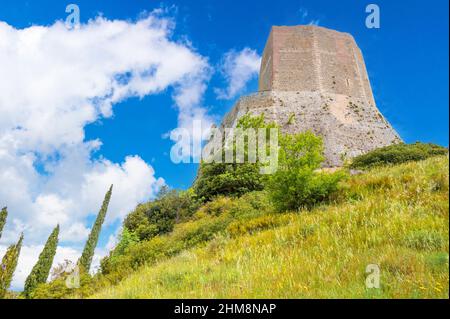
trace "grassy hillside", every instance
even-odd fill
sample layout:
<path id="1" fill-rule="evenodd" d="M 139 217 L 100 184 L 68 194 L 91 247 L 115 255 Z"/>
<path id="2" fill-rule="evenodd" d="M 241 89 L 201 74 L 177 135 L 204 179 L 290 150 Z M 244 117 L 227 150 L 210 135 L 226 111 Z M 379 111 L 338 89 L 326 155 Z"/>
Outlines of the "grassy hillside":
<path id="1" fill-rule="evenodd" d="M 148 264 L 115 286 L 107 286 L 91 297 L 96 298 L 449 298 L 449 186 L 448 173 L 449 165 L 447 157 L 436 157 L 421 162 L 409 163 L 387 168 L 376 168 L 364 174 L 355 176 L 346 181 L 334 204 L 296 213 L 274 214 L 265 211 L 243 220 L 236 219 L 201 245 L 180 251 L 173 257 L 160 259 Z M 365 285 L 367 264 L 378 264 L 381 271 L 381 288 L 368 290 Z M 227 205 L 221 205 L 225 208 L 215 217 L 205 216 L 194 223 L 201 223 L 206 219 L 225 219 Z M 173 237 L 184 228 L 193 227 L 191 223 L 177 225 L 167 239 L 173 241 Z"/>

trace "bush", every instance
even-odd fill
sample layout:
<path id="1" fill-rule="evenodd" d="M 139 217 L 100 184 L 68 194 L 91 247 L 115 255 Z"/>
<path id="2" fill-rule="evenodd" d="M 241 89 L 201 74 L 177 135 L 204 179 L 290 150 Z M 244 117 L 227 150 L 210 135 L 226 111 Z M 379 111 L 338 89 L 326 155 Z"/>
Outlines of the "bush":
<path id="1" fill-rule="evenodd" d="M 135 210 L 127 216 L 124 222 L 124 227 L 130 232 L 136 235 L 140 241 L 147 240 L 161 234 L 171 232 L 175 223 L 188 219 L 195 212 L 198 207 L 192 190 L 184 191 L 168 190 L 167 188 L 163 188 L 158 195 L 157 199 L 151 202 L 139 205 Z"/>
<path id="2" fill-rule="evenodd" d="M 297 210 L 301 208 L 308 208 L 328 199 L 333 192 L 337 190 L 338 183 L 343 176 L 343 172 L 337 172 L 332 174 L 317 172 L 317 171 L 324 159 L 323 154 L 323 144 L 321 138 L 316 136 L 311 131 L 294 135 L 282 135 L 280 138 L 280 144 L 278 170 L 270 176 L 267 184 L 267 188 L 270 196 L 276 208 L 280 211 L 293 210 Z"/>
<path id="3" fill-rule="evenodd" d="M 248 192 L 263 189 L 263 177 L 259 172 L 259 167 L 255 164 L 241 163 L 243 164 L 230 163 L 209 163 L 207 164 L 201 163 L 198 176 L 194 186 L 195 191 L 198 197 L 203 201 L 209 201 L 216 197 L 221 195 L 238 197 Z"/>
<path id="4" fill-rule="evenodd" d="M 440 155 L 444 155 L 448 154 L 448 149 L 435 144 L 428 144 L 417 142 L 413 144 L 396 144 L 374 150 L 366 154 L 355 157 L 350 165 L 351 168 L 360 169 L 368 168 L 376 166 L 398 164 L 410 161 L 417 161 L 424 160 L 430 157 Z"/>

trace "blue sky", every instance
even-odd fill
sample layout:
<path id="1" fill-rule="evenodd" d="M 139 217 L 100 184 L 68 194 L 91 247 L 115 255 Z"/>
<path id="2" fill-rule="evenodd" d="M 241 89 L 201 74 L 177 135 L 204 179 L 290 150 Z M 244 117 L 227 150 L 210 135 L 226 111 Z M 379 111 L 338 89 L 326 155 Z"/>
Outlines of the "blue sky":
<path id="1" fill-rule="evenodd" d="M 194 66 L 208 66 L 209 70 L 195 76 L 204 88 L 196 87 L 201 96 L 195 101 L 216 123 L 232 107 L 238 97 L 257 90 L 257 79 L 254 66 L 239 92 L 226 99 L 218 99 L 217 90 L 226 90 L 229 83 L 223 69 L 227 57 L 236 58 L 239 53 L 246 52 L 250 66 L 262 54 L 271 25 L 293 25 L 313 23 L 325 27 L 351 33 L 362 50 L 378 107 L 406 142 L 432 142 L 448 146 L 449 111 L 448 80 L 449 59 L 448 32 L 448 0 L 413 1 L 313 0 L 309 1 L 269 0 L 248 1 L 222 0 L 169 1 L 133 0 L 128 1 L 108 0 L 89 1 L 77 0 L 82 25 L 101 16 L 108 20 L 123 20 L 132 26 L 155 9 L 164 8 L 164 16 L 175 23 L 173 31 L 166 39 L 186 54 L 185 58 Z M 102 233 L 100 247 L 107 249 L 107 243 L 116 232 L 126 211 L 139 202 L 154 196 L 161 178 L 171 187 L 185 189 L 191 185 L 197 170 L 197 164 L 173 164 L 169 155 L 173 142 L 164 136 L 180 124 L 182 107 L 177 99 L 180 86 L 179 77 L 160 91 L 140 94 L 130 94 L 112 103 L 111 115 L 99 114 L 88 120 L 89 116 L 69 130 L 60 127 L 51 135 L 36 129 L 43 137 L 32 142 L 32 146 L 6 151 L 11 153 L 10 160 L 0 158 L 1 169 L 12 177 L 16 172 L 33 176 L 21 182 L 16 190 L 0 190 L 0 205 L 8 205 L 12 214 L 17 211 L 16 220 L 4 237 L 12 241 L 19 230 L 39 234 L 30 245 L 44 241 L 52 225 L 37 230 L 26 223 L 33 223 L 25 211 L 46 210 L 43 218 L 60 220 L 74 236 L 62 241 L 62 245 L 76 250 L 66 251 L 69 256 L 76 255 L 84 241 L 76 238 L 83 238 L 95 217 L 103 191 L 110 177 L 119 183 L 136 185 L 117 190 L 113 197 L 133 197 L 127 202 L 114 203 L 113 210 L 122 211 L 113 216 Z M 66 19 L 65 9 L 68 1 L 34 1 L 2 0 L 0 6 L 0 57 L 17 48 L 17 66 L 26 65 L 36 72 L 43 72 L 34 83 L 45 77 L 45 72 L 36 65 L 21 62 L 41 64 L 39 53 L 52 51 L 56 62 L 62 52 L 57 38 L 52 47 L 42 46 L 21 61 L 21 42 L 15 42 L 23 30 L 38 25 L 59 32 L 54 21 Z M 381 28 L 369 29 L 365 27 L 366 7 L 369 3 L 377 3 L 381 12 Z M 90 203 L 80 208 L 89 211 L 73 220 L 70 214 L 58 215 L 58 211 L 75 207 L 70 199 Z M 14 73 L 5 73 L 11 77 L 0 82 L 0 109 L 3 113 L 2 94 L 8 97 L 8 82 L 21 81 L 14 78 Z M 42 103 L 53 103 L 50 96 L 59 94 L 62 87 L 48 86 L 48 97 L 32 91 L 32 96 L 42 98 Z M 17 127 L 29 125 L 30 132 L 35 128 L 26 118 L 3 125 L 17 134 Z M 96 188 L 93 199 L 81 191 L 86 187 Z M 2 48 L 2 21 L 4 30 L 11 36 Z M 21 262 L 30 264 L 38 252 L 30 247 L 31 257 Z M 4 68 L 15 62 L 0 61 L 0 77 Z M 15 119 L 14 110 L 8 110 L 3 117 Z M 57 127 L 58 117 L 46 129 Z M 136 51 L 131 46 L 126 54 L 133 56 Z M 0 149 L 2 146 L 2 123 L 0 119 Z M 101 141 L 101 146 L 93 146 L 93 140 Z M 189 110 L 199 110 L 196 106 L 188 105 Z M 138 41 L 132 43 L 138 48 L 142 49 Z M 66 125 L 72 125 L 75 120 L 69 119 Z M 55 111 L 62 107 L 55 102 Z M 26 84 L 20 82 L 18 88 L 23 88 Z M 101 48 L 93 54 L 103 53 Z M 34 155 L 45 160 L 33 159 Z M 26 92 L 17 92 L 19 97 Z M 70 228 L 71 223 L 79 226 Z M 31 161 L 32 167 L 26 165 Z"/>
<path id="2" fill-rule="evenodd" d="M 211 63 L 218 63 L 225 52 L 233 48 L 237 51 L 249 46 L 261 55 L 271 26 L 305 24 L 317 19 L 321 26 L 352 33 L 363 52 L 378 107 L 394 126 L 406 142 L 423 141 L 448 145 L 448 1 L 441 0 L 425 1 L 356 1 L 352 0 L 334 1 L 290 1 L 284 0 L 232 1 L 125 1 L 110 0 L 106 1 L 76 1 L 80 8 L 82 23 L 101 13 L 109 19 L 136 19 L 142 11 L 150 11 L 162 5 L 166 7 L 177 6 L 173 11 L 176 21 L 175 37 L 188 37 L 198 52 L 209 58 Z M 114 107 L 114 117 L 88 126 L 86 130 L 87 138 L 100 138 L 104 145 L 96 156 L 102 155 L 113 160 L 119 160 L 127 154 L 138 154 L 155 168 L 158 175 L 163 176 L 169 185 L 180 188 L 187 188 L 195 177 L 196 165 L 173 165 L 168 155 L 172 142 L 160 136 L 176 126 L 176 111 L 170 98 L 170 93 L 140 99 L 132 98 Z M 34 24 L 47 25 L 58 19 L 65 19 L 66 1 L 16 1 L 2 0 L 0 19 L 20 29 Z M 216 99 L 212 88 L 223 85 L 223 80 L 217 73 L 211 80 L 204 101 L 214 115 L 221 116 L 231 108 L 234 101 L 221 101 Z M 378 3 L 381 11 L 381 29 L 367 29 L 364 23 L 366 15 L 365 8 L 368 3 Z M 247 92 L 257 90 L 257 78 L 247 84 Z M 305 20 L 302 16 L 305 9 L 309 13 Z M 155 105 L 167 106 L 155 111 Z"/>

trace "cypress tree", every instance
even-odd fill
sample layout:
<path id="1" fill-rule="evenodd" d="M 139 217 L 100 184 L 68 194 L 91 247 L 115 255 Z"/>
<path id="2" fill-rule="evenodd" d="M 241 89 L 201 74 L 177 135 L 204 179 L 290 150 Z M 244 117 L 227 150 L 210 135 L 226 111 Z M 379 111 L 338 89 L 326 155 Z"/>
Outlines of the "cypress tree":
<path id="1" fill-rule="evenodd" d="M 52 232 L 49 237 L 41 253 L 37 262 L 34 266 L 31 272 L 25 281 L 24 292 L 25 297 L 30 298 L 30 294 L 38 285 L 46 282 L 49 275 L 58 244 L 59 226 L 58 224 Z"/>
<path id="2" fill-rule="evenodd" d="M 2 231 L 4 226 L 6 222 L 7 214 L 7 208 L 5 207 L 1 209 L 0 216 L 0 239 L 2 235 Z"/>
<path id="3" fill-rule="evenodd" d="M 0 267 L 0 299 L 4 298 L 8 288 L 9 288 L 13 277 L 14 272 L 17 266 L 19 256 L 22 245 L 23 239 L 23 233 L 17 243 L 17 244 L 9 246 L 6 253 L 3 258 Z"/>
<path id="4" fill-rule="evenodd" d="M 78 262 L 78 266 L 79 265 L 83 271 L 89 272 L 93 257 L 95 249 L 97 245 L 98 240 L 102 225 L 104 221 L 107 211 L 112 191 L 113 185 L 111 186 L 106 194 L 102 205 L 90 234 L 83 250 L 83 252 Z"/>

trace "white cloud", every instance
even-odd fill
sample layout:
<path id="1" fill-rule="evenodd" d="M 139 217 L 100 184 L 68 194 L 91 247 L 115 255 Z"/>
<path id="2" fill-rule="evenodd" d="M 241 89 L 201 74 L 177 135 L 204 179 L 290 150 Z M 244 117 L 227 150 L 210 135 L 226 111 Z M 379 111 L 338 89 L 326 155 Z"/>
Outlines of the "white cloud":
<path id="1" fill-rule="evenodd" d="M 224 55 L 223 62 L 222 73 L 226 80 L 227 84 L 227 89 L 222 89 L 216 88 L 215 91 L 219 99 L 231 99 L 238 95 L 245 87 L 248 81 L 255 77 L 259 72 L 261 58 L 256 51 L 249 48 L 245 48 L 238 52 L 231 50 Z"/>
<path id="2" fill-rule="evenodd" d="M 2 74 L 0 81 L 0 105 L 3 115 L 0 119 L 1 142 L 15 149 L 38 151 L 47 155 L 63 145 L 82 142 L 84 138 L 84 126 L 95 121 L 100 117 L 108 117 L 112 115 L 111 105 L 132 96 L 142 97 L 149 94 L 161 92 L 171 85 L 177 88 L 174 98 L 181 110 L 188 113 L 199 103 L 205 87 L 203 81 L 208 78 L 209 66 L 206 59 L 194 52 L 188 45 L 175 42 L 170 39 L 174 23 L 170 20 L 151 15 L 134 23 L 122 21 L 110 21 L 103 18 L 98 18 L 76 30 L 67 30 L 61 21 L 49 27 L 35 26 L 19 30 L 0 21 L 0 67 Z"/>
<path id="3" fill-rule="evenodd" d="M 51 230 L 58 222 L 61 226 L 61 240 L 74 245 L 59 249 L 61 256 L 77 258 L 79 253 L 74 247 L 79 247 L 87 237 L 91 225 L 86 223 L 88 217 L 97 214 L 109 184 L 115 184 L 106 223 L 110 224 L 123 218 L 137 203 L 148 200 L 165 181 L 155 176 L 153 168 L 137 155 L 128 156 L 119 164 L 102 157 L 94 158 L 92 153 L 101 151 L 101 140 L 85 140 L 84 126 L 113 115 L 113 105 L 130 97 L 141 97 L 162 92 L 173 87 L 173 101 L 179 112 L 178 118 L 179 126 L 188 127 L 193 119 L 210 120 L 201 102 L 211 70 L 207 60 L 196 52 L 188 42 L 173 41 L 172 34 L 175 24 L 171 19 L 154 12 L 134 22 L 107 19 L 99 17 L 74 30 L 67 30 L 61 20 L 49 26 L 34 26 L 19 30 L 0 20 L 0 160 L 0 206 L 8 205 L 9 216 L 2 240 L 3 247 L 17 240 L 18 233 L 25 232 L 24 250 L 19 261 L 19 274 L 15 280 L 15 287 L 20 287 L 20 283 L 31 267 Z"/>
<path id="4" fill-rule="evenodd" d="M 60 235 L 60 239 L 61 241 L 70 242 L 79 242 L 84 240 L 88 237 L 90 230 L 90 229 L 86 227 L 83 223 L 79 222 L 75 222 L 69 226 L 64 229 Z"/>

